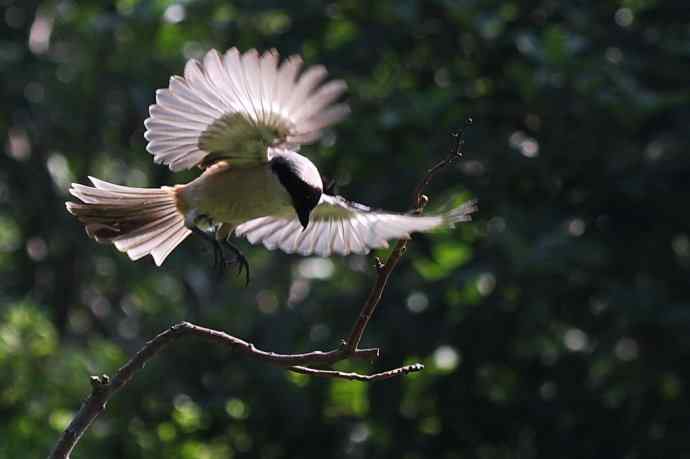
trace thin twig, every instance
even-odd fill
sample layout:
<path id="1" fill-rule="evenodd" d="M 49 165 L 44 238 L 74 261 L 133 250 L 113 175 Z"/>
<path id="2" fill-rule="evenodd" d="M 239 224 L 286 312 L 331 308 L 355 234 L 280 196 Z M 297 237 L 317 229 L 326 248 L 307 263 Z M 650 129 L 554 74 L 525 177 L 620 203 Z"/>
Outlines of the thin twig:
<path id="1" fill-rule="evenodd" d="M 462 157 L 462 152 L 461 148 L 463 144 L 462 132 L 452 134 L 455 140 L 454 145 L 449 155 L 427 170 L 426 174 L 416 187 L 413 196 L 413 204 L 415 208 L 421 211 L 428 201 L 423 194 L 424 189 L 431 181 L 436 174 L 442 169 L 453 164 Z"/>
<path id="2" fill-rule="evenodd" d="M 357 373 L 332 370 L 323 370 L 300 366 L 294 366 L 287 368 L 291 371 L 298 373 L 323 377 L 346 379 L 366 382 L 384 380 L 406 374 L 423 370 L 425 366 L 417 363 L 382 372 L 369 375 L 364 375 Z"/>
<path id="3" fill-rule="evenodd" d="M 70 423 L 59 439 L 48 459 L 69 459 L 71 453 L 80 439 L 97 417 L 105 410 L 107 403 L 117 391 L 123 388 L 146 363 L 171 344 L 184 337 L 193 336 L 203 338 L 239 351 L 250 357 L 278 366 L 284 367 L 293 372 L 321 377 L 336 378 L 368 382 L 388 379 L 409 373 L 421 371 L 424 367 L 419 363 L 369 375 L 333 370 L 313 368 L 307 365 L 324 366 L 350 358 L 373 360 L 379 356 L 379 348 L 360 349 L 359 345 L 371 317 L 382 296 L 390 275 L 405 252 L 409 240 L 399 240 L 385 263 L 376 257 L 377 278 L 363 306 L 348 338 L 338 349 L 297 354 L 280 354 L 258 349 L 253 344 L 230 335 L 224 332 L 203 327 L 186 322 L 179 323 L 164 331 L 149 341 L 123 366 L 111 378 L 105 375 L 91 377 L 92 392 L 83 403 Z M 454 149 L 450 155 L 427 170 L 414 192 L 413 205 L 415 212 L 421 213 L 428 200 L 422 193 L 437 172 L 456 161 L 461 155 L 462 140 L 460 134 L 454 134 L 456 140 Z"/>
<path id="4" fill-rule="evenodd" d="M 396 244 L 385 263 L 381 263 L 380 259 L 376 258 L 377 278 L 361 310 L 357 320 L 346 342 L 346 346 L 350 352 L 356 352 L 369 321 L 381 299 L 389 278 L 402 256 L 406 251 L 409 239 L 401 239 Z M 462 155 L 461 149 L 463 142 L 461 133 L 452 134 L 455 139 L 454 145 L 449 155 L 426 171 L 425 175 L 416 187 L 413 196 L 412 204 L 416 213 L 421 213 L 428 202 L 428 198 L 422 192 L 440 170 L 456 162 Z"/>

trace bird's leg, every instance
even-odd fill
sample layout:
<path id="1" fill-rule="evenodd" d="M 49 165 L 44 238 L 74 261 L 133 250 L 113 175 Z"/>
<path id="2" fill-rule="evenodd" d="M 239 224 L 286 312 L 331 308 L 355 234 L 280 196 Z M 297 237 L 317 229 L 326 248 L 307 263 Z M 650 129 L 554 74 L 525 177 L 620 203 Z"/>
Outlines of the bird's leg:
<path id="1" fill-rule="evenodd" d="M 187 214 L 185 221 L 185 225 L 193 232 L 209 243 L 212 247 L 214 257 L 213 268 L 216 274 L 216 278 L 220 280 L 225 272 L 225 268 L 230 265 L 236 263 L 238 264 L 238 276 L 244 268 L 246 275 L 246 285 L 249 285 L 249 265 L 247 259 L 238 248 L 225 239 L 219 239 L 212 234 L 219 231 L 220 225 L 214 225 L 212 221 L 208 216 L 201 214 L 197 211 L 193 210 Z M 223 248 L 229 248 L 233 254 L 233 259 L 228 259 Z M 199 227 L 200 223 L 211 227 L 209 231 L 204 230 Z"/>
<path id="2" fill-rule="evenodd" d="M 216 274 L 215 278 L 220 279 L 222 276 L 224 267 L 222 250 L 219 242 L 212 235 L 196 226 L 190 228 L 192 232 L 198 235 L 205 241 L 210 244 L 213 252 L 213 269 Z"/>
<path id="3" fill-rule="evenodd" d="M 218 262 L 218 249 L 216 240 L 206 231 L 201 229 L 198 225 L 204 220 L 208 221 L 208 218 L 204 215 L 200 214 L 199 210 L 193 209 L 186 214 L 184 223 L 186 228 L 187 228 L 199 236 L 210 244 L 212 248 L 214 256 L 214 269 Z"/>
<path id="4" fill-rule="evenodd" d="M 226 265 L 230 264 L 225 257 L 224 251 L 221 249 L 225 248 L 231 251 L 233 255 L 233 259 L 231 263 L 235 263 L 238 265 L 238 269 L 237 274 L 241 275 L 243 269 L 245 272 L 245 285 L 248 285 L 250 281 L 250 274 L 249 265 L 248 261 L 239 248 L 232 243 L 226 238 L 218 241 L 219 246 L 223 255 L 223 260 Z"/>

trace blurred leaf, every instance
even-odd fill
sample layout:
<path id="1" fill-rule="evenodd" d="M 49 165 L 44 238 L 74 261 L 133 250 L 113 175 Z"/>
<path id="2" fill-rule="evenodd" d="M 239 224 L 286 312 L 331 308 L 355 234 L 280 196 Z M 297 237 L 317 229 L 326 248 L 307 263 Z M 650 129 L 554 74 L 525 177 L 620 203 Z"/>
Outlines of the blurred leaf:
<path id="1" fill-rule="evenodd" d="M 472 251 L 468 246 L 458 242 L 436 243 L 433 248 L 433 261 L 429 260 L 417 259 L 414 261 L 414 265 L 418 272 L 425 278 L 429 280 L 437 280 L 448 276 L 453 270 L 466 263 L 472 258 Z"/>
<path id="2" fill-rule="evenodd" d="M 330 381 L 330 404 L 325 414 L 330 417 L 339 416 L 365 416 L 368 412 L 369 408 L 369 404 L 367 392 L 367 385 L 352 381 L 337 379 Z"/>

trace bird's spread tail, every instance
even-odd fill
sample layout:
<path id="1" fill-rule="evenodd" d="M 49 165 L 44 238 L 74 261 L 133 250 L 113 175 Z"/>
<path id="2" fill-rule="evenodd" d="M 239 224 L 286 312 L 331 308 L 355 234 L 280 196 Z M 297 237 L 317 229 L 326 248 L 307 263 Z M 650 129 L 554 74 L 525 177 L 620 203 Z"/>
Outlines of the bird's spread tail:
<path id="1" fill-rule="evenodd" d="M 93 187 L 73 183 L 69 192 L 83 202 L 66 202 L 67 210 L 74 215 L 85 225 L 87 234 L 98 242 L 113 243 L 117 249 L 128 254 L 133 261 L 150 254 L 154 259 L 156 265 L 160 266 L 171 251 L 185 239 L 191 232 L 185 225 L 184 216 L 177 208 L 175 191 L 168 187 L 157 189 L 136 188 L 117 185 L 90 177 Z"/>

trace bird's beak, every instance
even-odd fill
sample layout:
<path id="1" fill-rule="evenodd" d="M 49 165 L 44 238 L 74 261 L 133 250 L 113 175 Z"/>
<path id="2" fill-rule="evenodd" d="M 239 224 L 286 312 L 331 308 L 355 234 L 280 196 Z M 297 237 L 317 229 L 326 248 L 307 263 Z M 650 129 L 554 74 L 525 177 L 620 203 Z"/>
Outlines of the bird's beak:
<path id="1" fill-rule="evenodd" d="M 310 212 L 298 212 L 298 217 L 303 229 L 302 231 L 304 231 L 307 227 L 309 223 L 309 218 Z"/>

